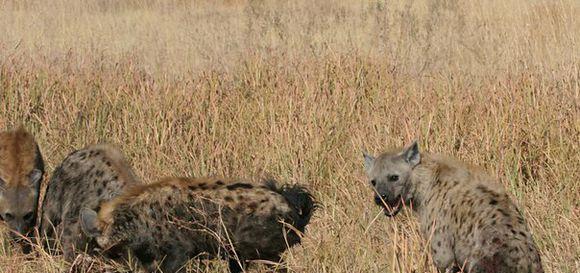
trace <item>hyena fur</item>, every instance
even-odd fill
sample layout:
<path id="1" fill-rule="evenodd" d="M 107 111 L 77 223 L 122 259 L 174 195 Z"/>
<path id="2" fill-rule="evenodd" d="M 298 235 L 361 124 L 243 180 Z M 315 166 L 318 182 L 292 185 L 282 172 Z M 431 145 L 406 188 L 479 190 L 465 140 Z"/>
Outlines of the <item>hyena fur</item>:
<path id="1" fill-rule="evenodd" d="M 61 249 L 66 260 L 71 260 L 77 251 L 90 252 L 96 247 L 96 243 L 82 232 L 79 220 L 81 208 L 89 208 L 97 211 L 102 204 L 118 196 L 129 186 L 141 183 L 122 153 L 114 146 L 106 144 L 97 144 L 75 151 L 66 157 L 62 163 L 56 168 L 49 182 L 47 190 L 42 207 L 43 214 L 40 231 L 50 250 Z"/>
<path id="2" fill-rule="evenodd" d="M 135 188 L 102 206 L 99 212 L 88 209 L 83 210 L 81 217 L 84 231 L 95 237 L 99 246 L 115 256 L 131 253 L 147 272 L 158 272 L 170 273 L 181 271 L 189 258 L 197 257 L 204 252 L 208 258 L 224 258 L 228 260 L 230 271 L 236 273 L 242 271 L 248 260 L 267 260 L 275 262 L 280 261 L 280 256 L 287 248 L 299 243 L 316 205 L 310 193 L 304 187 L 285 185 L 279 188 L 274 181 L 266 183 L 250 183 L 243 180 L 212 178 L 167 178 L 156 183 Z"/>
<path id="3" fill-rule="evenodd" d="M 0 132 L 0 222 L 3 222 L 10 230 L 11 237 L 17 242 L 21 243 L 25 252 L 30 251 L 30 244 L 27 244 L 34 235 L 33 231 L 36 224 L 38 203 L 41 183 L 44 173 L 44 162 L 39 148 L 33 136 L 24 129 L 22 128 L 12 131 Z"/>
<path id="4" fill-rule="evenodd" d="M 411 207 L 418 216 L 423 236 L 430 239 L 430 248 L 434 262 L 439 271 L 482 273 L 543 273 L 539 252 L 521 213 L 500 184 L 482 170 L 450 158 L 444 156 L 419 152 L 418 144 L 415 142 L 406 148 L 385 153 L 375 158 L 365 154 L 365 168 L 369 179 L 376 193 L 374 202 L 384 208 L 387 216 L 395 216 L 404 205 Z"/>

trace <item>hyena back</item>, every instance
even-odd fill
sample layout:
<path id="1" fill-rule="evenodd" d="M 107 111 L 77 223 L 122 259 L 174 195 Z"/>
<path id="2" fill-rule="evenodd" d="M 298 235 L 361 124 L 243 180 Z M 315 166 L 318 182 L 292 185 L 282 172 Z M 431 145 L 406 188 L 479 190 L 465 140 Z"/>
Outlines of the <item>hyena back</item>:
<path id="1" fill-rule="evenodd" d="M 74 256 L 75 250 L 90 251 L 96 246 L 93 241 L 82 233 L 78 220 L 81 208 L 89 208 L 98 210 L 102 203 L 108 201 L 117 196 L 129 186 L 140 183 L 134 174 L 131 167 L 121 152 L 113 146 L 105 144 L 98 144 L 76 151 L 67 156 L 64 160 L 55 170 L 50 180 L 42 206 L 43 216 L 40 231 L 51 249 L 56 249 L 60 245 L 66 259 L 70 261 Z"/>
<path id="2" fill-rule="evenodd" d="M 83 231 L 96 237 L 97 243 L 112 254 L 132 253 L 148 272 L 156 272 L 159 268 L 164 273 L 178 272 L 189 258 L 196 257 L 203 253 L 209 254 L 209 258 L 228 258 L 231 272 L 241 272 L 247 260 L 262 259 L 276 262 L 280 260 L 280 256 L 288 247 L 300 243 L 300 233 L 304 232 L 315 206 L 312 196 L 303 188 L 298 186 L 289 186 L 277 187 L 275 183 L 265 184 L 255 184 L 242 181 L 213 178 L 169 178 L 156 183 L 135 188 L 101 207 L 101 211 L 84 210 L 82 214 Z"/>
<path id="3" fill-rule="evenodd" d="M 375 202 L 386 210 L 387 216 L 395 216 L 404 204 L 410 206 L 419 216 L 422 233 L 425 238 L 431 238 L 430 243 L 431 252 L 436 266 L 442 272 L 462 269 L 466 272 L 477 273 L 539 273 L 543 272 L 539 253 L 521 213 L 498 182 L 481 170 L 455 160 L 443 156 L 420 153 L 416 141 L 406 149 L 385 153 L 376 158 L 365 154 L 365 169 L 376 193 Z"/>
<path id="4" fill-rule="evenodd" d="M 38 202 L 41 183 L 44 172 L 44 164 L 42 156 L 34 137 L 22 128 L 14 131 L 0 132 L 0 222 L 4 222 L 11 231 L 12 238 L 24 243 L 21 239 L 25 237 L 32 237 L 32 231 L 36 223 Z M 24 250 L 28 250 L 27 246 Z"/>

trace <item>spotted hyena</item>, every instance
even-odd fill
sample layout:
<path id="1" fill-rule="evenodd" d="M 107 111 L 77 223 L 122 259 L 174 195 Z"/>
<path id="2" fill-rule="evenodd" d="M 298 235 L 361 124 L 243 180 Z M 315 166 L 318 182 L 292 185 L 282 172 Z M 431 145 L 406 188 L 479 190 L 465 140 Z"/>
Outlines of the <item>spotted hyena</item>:
<path id="1" fill-rule="evenodd" d="M 54 249 L 60 246 L 66 259 L 70 260 L 74 256 L 75 250 L 90 251 L 96 246 L 92 240 L 83 234 L 78 220 L 81 208 L 89 208 L 97 211 L 102 203 L 110 200 L 118 195 L 128 186 L 140 183 L 134 174 L 131 167 L 121 152 L 111 145 L 101 144 L 87 147 L 69 154 L 55 170 L 49 182 L 47 190 L 42 207 L 43 215 L 40 230 L 50 248 Z"/>
<path id="2" fill-rule="evenodd" d="M 462 268 L 465 272 L 506 273 L 538 273 L 543 271 L 538 251 L 521 213 L 498 182 L 483 171 L 455 160 L 443 156 L 419 152 L 418 146 L 415 142 L 407 148 L 385 153 L 376 158 L 365 154 L 365 168 L 369 179 L 376 193 L 375 202 L 384 208 L 387 216 L 395 216 L 404 205 L 410 206 L 418 215 L 423 236 L 430 239 L 430 248 L 435 264 L 439 271 L 457 271 Z"/>
<path id="3" fill-rule="evenodd" d="M 309 221 L 315 206 L 312 196 L 304 188 L 295 185 L 278 187 L 275 182 L 265 183 L 250 183 L 240 180 L 233 180 L 214 178 L 168 178 L 159 182 L 134 188 L 121 196 L 103 205 L 98 213 L 90 209 L 83 210 L 81 217 L 84 231 L 94 237 L 106 255 L 132 254 L 146 271 L 151 272 L 161 271 L 167 273 L 180 271 L 188 259 L 205 254 L 209 258 L 223 257 L 229 260 L 230 272 L 241 272 L 248 260 L 259 260 L 279 261 L 281 253 L 291 246 L 300 243 L 301 235 Z"/>
<path id="4" fill-rule="evenodd" d="M 0 222 L 4 222 L 11 231 L 11 237 L 17 241 L 23 242 L 25 252 L 29 250 L 29 244 L 24 244 L 28 240 L 22 240 L 27 237 L 32 237 L 33 233 L 32 231 L 36 223 L 38 202 L 41 182 L 44 172 L 44 164 L 42 156 L 38 146 L 33 136 L 25 130 L 21 128 L 14 131 L 0 132 Z"/>

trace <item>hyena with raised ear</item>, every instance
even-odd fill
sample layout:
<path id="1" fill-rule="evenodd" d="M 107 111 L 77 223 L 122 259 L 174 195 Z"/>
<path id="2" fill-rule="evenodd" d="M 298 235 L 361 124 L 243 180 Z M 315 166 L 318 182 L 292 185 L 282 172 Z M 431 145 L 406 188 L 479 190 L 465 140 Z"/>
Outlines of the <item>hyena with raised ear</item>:
<path id="1" fill-rule="evenodd" d="M 147 272 L 159 272 L 169 273 L 181 271 L 189 258 L 197 257 L 204 253 L 212 257 L 223 257 L 229 260 L 230 272 L 241 272 L 247 260 L 266 260 L 278 262 L 282 253 L 289 247 L 298 244 L 316 206 L 312 196 L 303 188 L 297 185 L 277 187 L 274 182 L 264 183 L 249 183 L 242 180 L 236 180 L 212 178 L 168 178 L 159 182 L 134 188 L 115 199 L 103 205 L 98 213 L 90 209 L 84 209 L 81 216 L 84 231 L 94 237 L 101 248 L 105 250 L 105 255 L 115 256 L 132 254 Z"/>
<path id="2" fill-rule="evenodd" d="M 11 237 L 23 245 L 25 252 L 30 251 L 30 246 L 24 238 L 31 238 L 34 234 L 32 232 L 36 223 L 38 202 L 41 182 L 44 172 L 44 164 L 42 156 L 34 137 L 23 129 L 21 128 L 14 131 L 0 132 L 0 222 L 4 222 L 11 231 Z"/>
<path id="3" fill-rule="evenodd" d="M 96 246 L 93 240 L 82 233 L 79 218 L 81 208 L 87 208 L 98 210 L 103 203 L 108 201 L 119 195 L 129 186 L 142 183 L 136 177 L 131 167 L 123 155 L 116 147 L 105 144 L 100 144 L 87 147 L 76 151 L 67 156 L 64 160 L 55 170 L 49 182 L 42 207 L 43 214 L 40 231 L 49 247 L 54 250 L 60 246 L 65 257 L 69 261 L 73 258 L 76 251 L 92 251 Z"/>
<path id="4" fill-rule="evenodd" d="M 543 272 L 539 254 L 530 232 L 521 213 L 500 184 L 483 171 L 458 161 L 443 156 L 419 152 L 418 144 L 415 142 L 406 148 L 385 153 L 376 158 L 365 154 L 365 168 L 369 179 L 376 193 L 375 202 L 384 208 L 387 216 L 395 216 L 405 204 L 409 206 L 418 214 L 422 233 L 425 238 L 431 238 L 430 247 L 434 262 L 440 272 L 456 272 L 460 270 L 472 273 L 539 273 Z"/>

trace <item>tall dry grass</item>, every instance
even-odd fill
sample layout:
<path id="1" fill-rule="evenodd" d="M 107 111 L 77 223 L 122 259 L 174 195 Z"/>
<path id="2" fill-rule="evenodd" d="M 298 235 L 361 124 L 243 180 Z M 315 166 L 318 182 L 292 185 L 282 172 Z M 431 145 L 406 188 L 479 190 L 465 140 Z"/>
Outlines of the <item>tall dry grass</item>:
<path id="1" fill-rule="evenodd" d="M 431 0 L 397 1 L 284 1 L 90 0 L 0 0 L 0 129 L 23 124 L 36 135 L 51 171 L 70 151 L 91 143 L 106 141 L 120 144 L 141 177 L 150 182 L 167 175 L 208 175 L 251 176 L 265 171 L 283 180 L 308 184 L 324 207 L 315 215 L 303 244 L 287 253 L 286 260 L 291 272 L 435 272 L 412 214 L 386 219 L 371 202 L 372 193 L 363 175 L 361 150 L 379 152 L 390 146 L 400 146 L 417 137 L 425 150 L 450 154 L 483 167 L 499 178 L 523 210 L 540 248 L 546 272 L 578 272 L 580 268 L 580 96 L 580 3 L 575 0 L 544 1 L 506 0 L 474 1 Z M 35 257 L 24 257 L 4 241 L 0 246 L 0 272 L 59 272 L 67 268 L 61 258 L 40 253 Z M 191 272 L 225 272 L 223 264 L 204 266 L 193 262 Z"/>

